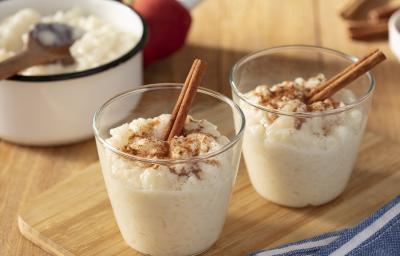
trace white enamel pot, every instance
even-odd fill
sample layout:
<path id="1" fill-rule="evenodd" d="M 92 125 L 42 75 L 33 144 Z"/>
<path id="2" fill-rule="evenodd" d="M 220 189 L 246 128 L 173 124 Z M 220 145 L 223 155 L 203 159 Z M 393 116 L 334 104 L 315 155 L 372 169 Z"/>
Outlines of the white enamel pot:
<path id="1" fill-rule="evenodd" d="M 400 10 L 398 10 L 390 17 L 388 25 L 389 35 L 389 44 L 392 51 L 399 61 L 400 59 Z"/>
<path id="2" fill-rule="evenodd" d="M 91 125 L 92 117 L 96 110 L 108 99 L 117 94 L 134 88 L 142 84 L 142 51 L 146 38 L 146 26 L 140 15 L 130 8 L 119 2 L 110 0 L 71 0 L 65 1 L 43 0 L 9 0 L 0 2 L 0 20 L 24 8 L 32 8 L 44 15 L 53 14 L 57 11 L 64 10 L 77 6 L 105 21 L 126 31 L 132 31 L 139 39 L 138 43 L 127 53 L 113 61 L 98 67 L 84 71 L 66 74 L 41 76 L 15 76 L 7 80 L 0 81 L 0 138 L 14 143 L 39 146 L 69 144 L 89 138 L 93 136 Z"/>

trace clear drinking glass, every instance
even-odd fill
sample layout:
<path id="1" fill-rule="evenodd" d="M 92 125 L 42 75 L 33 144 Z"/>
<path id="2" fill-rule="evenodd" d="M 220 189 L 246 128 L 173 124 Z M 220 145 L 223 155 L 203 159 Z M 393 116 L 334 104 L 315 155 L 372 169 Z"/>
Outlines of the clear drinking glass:
<path id="1" fill-rule="evenodd" d="M 127 244 L 138 251 L 150 255 L 194 255 L 202 252 L 209 248 L 217 239 L 223 226 L 233 185 L 235 181 L 241 152 L 242 137 L 245 123 L 243 114 L 239 107 L 230 99 L 216 92 L 206 89 L 200 88 L 196 96 L 189 114 L 196 119 L 205 119 L 216 125 L 221 133 L 229 139 L 229 143 L 207 155 L 178 160 L 148 159 L 127 154 L 112 146 L 107 140 L 110 136 L 110 129 L 139 118 L 152 118 L 164 113 L 171 113 L 181 89 L 181 84 L 157 84 L 139 88 L 119 95 L 106 102 L 95 115 L 93 123 L 100 161 L 105 182 L 116 220 L 122 235 Z M 163 168 L 188 167 L 198 165 L 201 171 L 212 172 L 212 179 L 203 179 L 191 180 L 197 185 L 192 187 L 189 182 L 179 190 L 168 187 L 156 187 L 143 189 L 140 185 L 141 180 L 150 178 L 143 175 L 143 170 L 147 168 Z M 239 120 L 239 129 L 235 130 L 234 125 L 234 114 Z"/>
<path id="2" fill-rule="evenodd" d="M 234 101 L 242 108 L 246 118 L 246 125 L 243 142 L 243 151 L 244 157 L 252 185 L 261 196 L 271 201 L 285 206 L 298 207 L 323 204 L 332 200 L 342 193 L 351 175 L 365 127 L 374 88 L 374 80 L 371 72 L 367 73 L 352 83 L 344 90 L 339 91 L 334 97 L 345 98 L 346 106 L 321 112 L 311 112 L 296 113 L 270 109 L 249 101 L 245 94 L 261 84 L 270 86 L 285 81 L 291 81 L 298 77 L 308 78 L 323 73 L 328 79 L 358 59 L 334 50 L 318 47 L 297 45 L 272 48 L 250 54 L 244 57 L 236 63 L 231 72 L 230 80 Z M 277 118 L 271 123 L 262 123 L 263 117 L 272 117 Z"/>

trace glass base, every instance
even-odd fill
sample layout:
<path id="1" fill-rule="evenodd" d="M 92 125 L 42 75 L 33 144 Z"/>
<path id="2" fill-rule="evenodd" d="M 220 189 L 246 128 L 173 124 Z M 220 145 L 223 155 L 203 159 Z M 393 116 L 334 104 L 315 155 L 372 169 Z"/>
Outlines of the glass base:
<path id="1" fill-rule="evenodd" d="M 188 256 L 195 256 L 200 255 L 207 252 L 215 243 L 215 242 L 207 248 L 199 252 L 193 254 L 185 255 Z M 130 247 L 134 250 L 145 256 L 153 256 L 155 255 L 149 254 L 147 254 L 140 251 L 128 245 Z"/>

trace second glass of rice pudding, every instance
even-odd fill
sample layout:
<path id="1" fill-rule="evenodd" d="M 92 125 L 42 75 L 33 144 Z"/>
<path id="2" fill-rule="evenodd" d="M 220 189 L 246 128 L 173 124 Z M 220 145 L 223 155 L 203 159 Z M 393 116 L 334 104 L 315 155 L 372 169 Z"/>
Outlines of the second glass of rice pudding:
<path id="1" fill-rule="evenodd" d="M 163 140 L 170 119 L 170 115 L 182 87 L 178 84 L 158 84 L 143 87 L 117 96 L 107 102 L 96 114 L 94 120 L 94 127 L 100 162 L 109 197 L 118 226 L 126 243 L 136 250 L 147 255 L 177 256 L 196 255 L 208 249 L 217 239 L 223 227 L 231 193 L 236 177 L 241 151 L 242 136 L 245 124 L 243 112 L 233 101 L 218 93 L 205 89 L 199 89 L 186 120 L 182 134 L 168 141 Z M 234 114 L 239 128 L 235 130 Z"/>
<path id="2" fill-rule="evenodd" d="M 282 46 L 261 51 L 245 56 L 233 68 L 230 79 L 234 100 L 242 109 L 246 118 L 246 125 L 243 142 L 243 152 L 251 183 L 261 196 L 277 204 L 292 207 L 316 206 L 329 202 L 342 193 L 348 182 L 355 164 L 360 143 L 364 132 L 374 88 L 374 80 L 370 71 L 330 98 L 310 104 L 306 101 L 307 95 L 312 89 L 341 71 L 357 59 L 334 50 L 310 46 Z"/>

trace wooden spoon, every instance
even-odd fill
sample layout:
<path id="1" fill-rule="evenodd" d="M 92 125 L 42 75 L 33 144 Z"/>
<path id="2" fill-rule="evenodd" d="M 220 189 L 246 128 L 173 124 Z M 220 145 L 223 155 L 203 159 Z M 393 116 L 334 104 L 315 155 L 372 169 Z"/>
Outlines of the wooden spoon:
<path id="1" fill-rule="evenodd" d="M 74 60 L 70 53 L 69 48 L 77 38 L 73 28 L 67 25 L 59 23 L 39 23 L 29 32 L 27 46 L 25 50 L 14 56 L 0 63 L 0 80 L 5 79 L 27 68 L 37 65 L 49 64 L 56 62 L 60 62 L 65 65 L 73 64 Z"/>

